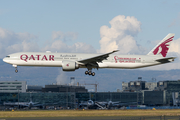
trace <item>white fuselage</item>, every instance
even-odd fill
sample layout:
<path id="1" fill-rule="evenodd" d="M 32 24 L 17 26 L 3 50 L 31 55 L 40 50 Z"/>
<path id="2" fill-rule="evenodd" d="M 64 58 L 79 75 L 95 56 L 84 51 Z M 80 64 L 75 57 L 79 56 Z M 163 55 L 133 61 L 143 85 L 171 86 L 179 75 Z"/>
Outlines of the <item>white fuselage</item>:
<path id="1" fill-rule="evenodd" d="M 21 52 L 19 53 L 11 54 L 7 56 L 2 60 L 5 62 L 13 65 L 22 66 L 35 66 L 54 67 L 62 67 L 62 61 L 74 61 L 78 63 L 78 61 L 96 56 L 101 55 L 99 54 L 94 54 L 66 53 L 55 53 L 47 52 L 49 53 L 37 52 Z M 163 57 L 156 56 L 144 55 L 119 55 L 111 54 L 107 59 L 102 61 L 103 62 L 98 62 L 99 69 L 100 68 L 112 68 L 131 69 L 138 68 L 162 64 L 162 63 L 155 60 L 159 59 Z M 86 66 L 80 63 L 80 68 L 84 68 Z"/>
<path id="2" fill-rule="evenodd" d="M 92 72 L 92 68 L 111 68 L 130 69 L 139 68 L 157 65 L 167 63 L 174 61 L 175 57 L 170 57 L 166 58 L 170 45 L 171 42 L 173 41 L 174 35 L 173 33 L 170 33 L 161 41 L 146 55 L 116 55 L 112 53 L 114 53 L 119 51 L 120 50 L 115 50 L 111 52 L 103 54 L 93 54 L 73 53 L 57 53 L 45 52 L 47 53 L 39 52 L 23 52 L 11 54 L 7 56 L 2 60 L 5 62 L 11 64 L 16 68 L 15 72 L 18 73 L 17 66 L 34 66 L 55 67 L 62 67 L 63 72 L 64 71 L 74 71 L 79 68 L 86 68 L 89 70 L 84 72 L 86 73 L 84 74 L 94 76 L 96 72 Z"/>

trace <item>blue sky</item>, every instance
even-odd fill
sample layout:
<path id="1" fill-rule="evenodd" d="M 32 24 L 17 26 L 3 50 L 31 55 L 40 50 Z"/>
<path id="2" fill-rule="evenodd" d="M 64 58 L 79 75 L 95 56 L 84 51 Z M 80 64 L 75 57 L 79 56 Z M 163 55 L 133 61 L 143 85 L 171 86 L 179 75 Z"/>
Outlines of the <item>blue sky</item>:
<path id="1" fill-rule="evenodd" d="M 2 52 L 8 54 L 12 52 L 27 51 L 44 51 L 46 50 L 62 52 L 70 52 L 74 51 L 79 52 L 81 51 L 86 52 L 108 52 L 103 50 L 102 50 L 100 42 L 103 34 L 99 31 L 103 25 L 109 27 L 106 31 L 110 30 L 110 28 L 113 28 L 110 23 L 116 16 L 134 17 L 132 21 L 136 19 L 138 21 L 134 24 L 140 23 L 138 27 L 135 27 L 136 33 L 131 32 L 125 36 L 130 36 L 132 37 L 130 42 L 134 41 L 136 49 L 138 49 L 135 53 L 141 54 L 146 54 L 154 46 L 156 42 L 162 39 L 169 33 L 175 33 L 175 40 L 180 38 L 179 32 L 180 28 L 180 0 L 167 1 L 169 0 L 145 0 L 147 1 L 139 0 L 71 0 L 25 0 L 18 0 L 14 1 L 10 0 L 0 0 L 0 26 L 1 30 L 0 35 L 1 46 L 5 46 L 6 47 L 0 50 L 0 54 Z M 122 43 L 119 39 L 123 37 L 117 37 L 115 42 L 119 42 L 118 47 L 124 54 L 130 53 L 134 54 L 132 51 L 123 51 L 127 46 L 121 49 L 120 44 Z M 28 46 L 28 49 L 19 49 L 24 46 Z M 6 45 L 1 41 L 7 41 Z M 117 31 L 122 27 L 119 25 Z M 144 49 L 136 48 L 140 46 Z M 4 32 L 5 37 L 1 36 Z M 13 49 L 8 51 L 6 48 Z M 83 46 L 85 47 L 83 49 L 79 48 Z M 52 38 L 56 35 L 55 39 Z M 59 45 L 59 48 L 56 47 Z M 56 45 L 55 47 L 53 43 Z"/>
<path id="2" fill-rule="evenodd" d="M 100 48 L 99 44 L 100 36 L 99 31 L 101 26 L 106 25 L 110 26 L 109 21 L 118 15 L 133 16 L 138 19 L 141 23 L 141 31 L 136 37 L 137 42 L 142 45 L 146 45 L 146 40 L 153 40 L 162 39 L 167 33 L 172 32 L 176 33 L 176 38 L 180 37 L 178 34 L 179 30 L 179 23 L 180 19 L 176 24 L 178 24 L 171 27 L 167 27 L 180 16 L 180 1 L 176 0 L 171 1 L 165 0 L 157 0 L 159 1 L 151 0 L 145 0 L 147 1 L 139 0 L 134 1 L 132 0 L 50 0 L 44 0 L 30 1 L 18 0 L 14 1 L 8 0 L 0 0 L 0 27 L 12 31 L 19 33 L 20 32 L 27 32 L 38 36 L 38 44 L 44 43 L 44 41 L 51 39 L 52 31 L 73 32 L 78 33 L 78 37 L 75 42 L 84 42 L 91 45 L 98 50 Z M 72 44 L 71 42 L 67 44 Z"/>

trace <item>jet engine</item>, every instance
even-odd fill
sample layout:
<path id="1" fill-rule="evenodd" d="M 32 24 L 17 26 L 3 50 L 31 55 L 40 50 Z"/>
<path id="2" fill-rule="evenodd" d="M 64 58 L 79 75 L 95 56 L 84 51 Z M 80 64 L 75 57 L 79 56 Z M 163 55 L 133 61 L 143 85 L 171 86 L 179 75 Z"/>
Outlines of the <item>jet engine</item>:
<path id="1" fill-rule="evenodd" d="M 62 61 L 62 67 L 63 71 L 74 71 L 79 68 L 79 65 L 74 61 Z"/>

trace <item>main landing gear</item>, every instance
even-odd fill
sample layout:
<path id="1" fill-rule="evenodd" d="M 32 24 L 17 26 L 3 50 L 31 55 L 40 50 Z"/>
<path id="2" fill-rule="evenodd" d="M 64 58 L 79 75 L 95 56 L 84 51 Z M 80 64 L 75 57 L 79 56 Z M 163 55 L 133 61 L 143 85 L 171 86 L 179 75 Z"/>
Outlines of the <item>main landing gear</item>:
<path id="1" fill-rule="evenodd" d="M 88 70 L 89 71 L 85 71 L 86 76 L 87 75 L 90 75 L 95 76 L 95 72 L 92 72 L 92 66 L 90 65 L 86 65 L 86 66 Z"/>
<path id="2" fill-rule="evenodd" d="M 90 69 L 89 71 L 85 71 L 86 76 L 87 75 L 90 75 L 95 76 L 95 72 L 92 72 Z"/>

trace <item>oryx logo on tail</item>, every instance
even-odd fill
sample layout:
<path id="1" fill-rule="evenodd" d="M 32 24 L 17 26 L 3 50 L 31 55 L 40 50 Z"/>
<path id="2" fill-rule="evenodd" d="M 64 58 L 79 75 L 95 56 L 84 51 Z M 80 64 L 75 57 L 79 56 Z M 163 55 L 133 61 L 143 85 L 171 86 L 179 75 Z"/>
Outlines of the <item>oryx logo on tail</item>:
<path id="1" fill-rule="evenodd" d="M 175 34 L 169 33 L 161 42 L 148 53 L 148 55 L 156 55 L 164 57 L 166 57 L 168 51 L 171 43 L 173 40 Z"/>
<path id="2" fill-rule="evenodd" d="M 164 57 L 166 57 L 166 55 L 169 49 L 170 43 L 173 39 L 174 37 L 174 36 L 170 38 L 165 41 L 158 46 L 153 52 L 154 55 L 160 54 Z"/>

